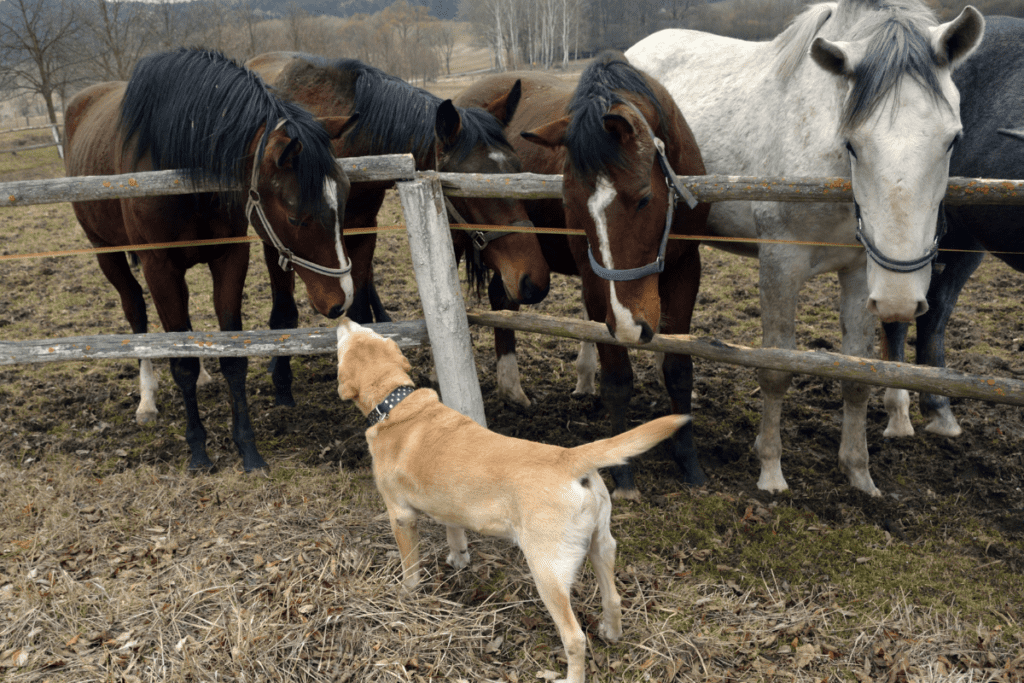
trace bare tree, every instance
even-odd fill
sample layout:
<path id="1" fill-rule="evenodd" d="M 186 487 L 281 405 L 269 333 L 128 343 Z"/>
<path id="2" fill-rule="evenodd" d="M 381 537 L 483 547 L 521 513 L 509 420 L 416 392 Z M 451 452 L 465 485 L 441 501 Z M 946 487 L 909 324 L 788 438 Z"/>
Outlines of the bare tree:
<path id="1" fill-rule="evenodd" d="M 160 50 L 169 50 L 188 45 L 190 41 L 194 40 L 200 28 L 199 19 L 191 3 L 164 0 L 156 2 L 147 3 L 145 9 L 147 32 L 147 41 L 150 47 Z"/>
<path id="2" fill-rule="evenodd" d="M 433 29 L 433 42 L 441 59 L 444 64 L 446 75 L 451 75 L 451 62 L 456 44 L 455 28 L 452 22 L 444 21 L 437 24 Z"/>
<path id="3" fill-rule="evenodd" d="M 57 123 L 54 95 L 62 92 L 66 86 L 71 64 L 79 60 L 74 42 L 80 29 L 80 19 L 75 6 L 67 0 L 7 0 L 0 4 L 0 59 L 20 90 L 37 94 L 43 99 L 50 122 Z"/>
<path id="4" fill-rule="evenodd" d="M 96 80 L 128 80 L 134 65 L 145 52 L 146 38 L 143 12 L 139 3 L 125 0 L 96 0 L 84 17 L 85 31 L 94 49 L 90 51 L 90 63 L 92 74 Z"/>
<path id="5" fill-rule="evenodd" d="M 295 2 L 290 2 L 284 17 L 286 34 L 290 44 L 291 49 L 295 51 L 303 51 L 304 30 L 308 22 L 310 17 L 309 13 Z"/>

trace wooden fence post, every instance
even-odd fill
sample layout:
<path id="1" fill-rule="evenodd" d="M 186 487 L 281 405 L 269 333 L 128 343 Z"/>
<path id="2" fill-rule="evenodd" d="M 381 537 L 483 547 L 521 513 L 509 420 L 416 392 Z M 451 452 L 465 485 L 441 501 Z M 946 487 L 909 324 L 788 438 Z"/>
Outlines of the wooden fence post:
<path id="1" fill-rule="evenodd" d="M 51 126 L 54 142 L 56 144 L 59 156 L 63 160 L 64 158 L 64 151 L 61 143 L 60 136 L 56 123 Z"/>
<path id="2" fill-rule="evenodd" d="M 427 176 L 415 181 L 397 183 L 406 221 L 411 255 L 431 345 L 442 398 L 445 404 L 486 426 L 482 395 L 476 370 L 465 304 L 462 293 L 439 179 Z"/>

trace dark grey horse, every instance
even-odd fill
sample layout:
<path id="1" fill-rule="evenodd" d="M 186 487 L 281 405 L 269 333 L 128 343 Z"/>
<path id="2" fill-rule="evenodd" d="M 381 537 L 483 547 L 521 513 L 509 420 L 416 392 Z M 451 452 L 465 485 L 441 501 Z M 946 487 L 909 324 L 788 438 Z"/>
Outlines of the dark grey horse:
<path id="1" fill-rule="evenodd" d="M 949 176 L 1024 179 L 1024 20 L 1006 17 L 987 17 L 984 39 L 980 47 L 954 74 L 954 81 L 961 95 L 961 116 L 963 135 L 950 160 Z M 917 319 L 916 359 L 917 363 L 945 367 L 944 342 L 946 326 L 961 291 L 988 251 L 1019 271 L 1024 271 L 1024 206 L 996 205 L 950 206 L 945 209 L 948 230 L 940 243 L 940 252 L 927 296 L 929 310 Z M 961 429 L 951 411 L 948 397 L 923 393 L 919 396 L 921 413 L 930 420 L 925 431 L 948 436 L 958 436 Z M 885 396 L 885 405 L 891 417 L 884 436 L 908 436 L 914 433 L 908 414 L 909 396 L 906 390 L 888 389 Z M 903 361 L 908 325 L 904 323 L 883 324 L 885 339 L 883 351 L 890 360 Z"/>

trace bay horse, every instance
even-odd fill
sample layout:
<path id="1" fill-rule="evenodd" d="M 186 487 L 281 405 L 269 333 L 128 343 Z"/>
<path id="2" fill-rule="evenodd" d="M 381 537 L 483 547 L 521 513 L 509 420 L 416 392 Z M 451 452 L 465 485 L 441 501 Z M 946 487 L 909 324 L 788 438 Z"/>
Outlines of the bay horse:
<path id="1" fill-rule="evenodd" d="M 951 156 L 950 173 L 957 176 L 1014 179 L 1024 179 L 1024 53 L 1024 19 L 1005 17 L 987 17 L 985 38 L 981 45 L 953 76 L 962 97 L 960 111 L 964 135 Z M 963 205 L 945 207 L 947 230 L 939 245 L 940 252 L 928 292 L 929 311 L 916 319 L 916 363 L 945 367 L 945 330 L 961 291 L 988 251 L 1017 271 L 1024 272 L 1024 206 L 1002 205 Z M 921 414 L 929 421 L 924 431 L 945 436 L 959 436 L 962 430 L 951 410 L 949 397 L 920 393 Z M 910 436 L 915 432 L 909 417 L 909 393 L 905 390 L 887 389 L 884 402 L 890 417 L 884 436 Z M 883 324 L 883 351 L 890 360 L 904 360 L 905 343 L 909 325 L 903 323 Z"/>
<path id="2" fill-rule="evenodd" d="M 518 106 L 520 91 L 514 86 L 473 107 L 460 107 L 356 59 L 329 60 L 321 56 L 288 52 L 274 52 L 255 56 L 246 65 L 263 75 L 277 92 L 319 116 L 360 114 L 358 122 L 335 147 L 336 155 L 346 157 L 411 152 L 418 170 L 476 173 L 516 173 L 521 167 L 502 130 Z M 466 253 L 467 267 L 480 290 L 487 269 L 495 271 L 488 294 L 518 304 L 538 303 L 546 296 L 549 286 L 549 269 L 534 235 L 514 232 L 451 230 L 457 261 Z M 346 245 L 352 257 L 355 298 L 348 317 L 359 323 L 390 320 L 375 290 L 372 262 L 376 241 L 376 234 L 350 235 L 349 230 L 376 226 L 378 213 L 391 182 L 357 183 L 352 189 L 345 212 Z M 448 202 L 452 222 L 507 226 L 530 226 L 522 201 L 501 199 L 451 198 Z M 274 305 L 270 328 L 294 327 L 293 277 L 276 272 L 272 284 Z M 290 390 L 291 376 L 287 358 L 276 358 L 272 370 L 279 404 L 294 405 Z M 499 383 L 499 393 L 520 404 L 530 405 L 517 376 Z M 506 378 L 505 366 L 499 366 L 499 377 Z"/>
<path id="3" fill-rule="evenodd" d="M 771 42 L 748 42 L 696 31 L 667 29 L 643 39 L 626 52 L 628 58 L 666 84 L 693 130 L 709 173 L 752 176 L 840 176 L 852 179 L 854 203 L 728 202 L 714 204 L 708 222 L 712 235 L 756 241 L 710 244 L 759 259 L 759 288 L 764 347 L 795 349 L 797 296 L 802 285 L 813 276 L 836 271 L 841 288 L 840 309 L 843 354 L 872 357 L 877 321 L 909 321 L 927 311 L 926 297 L 937 240 L 938 211 L 947 186 L 949 156 L 960 135 L 959 96 L 951 73 L 981 41 L 985 20 L 969 6 L 955 20 L 941 25 L 921 0 L 841 0 L 810 6 Z M 781 409 L 793 373 L 759 369 L 758 378 L 763 398 L 762 420 L 754 448 L 762 464 L 758 488 L 776 492 L 789 488 L 782 472 Z M 866 430 L 868 386 L 843 381 L 844 414 L 838 464 L 854 487 L 872 496 L 881 495 L 870 476 Z"/>
<path id="4" fill-rule="evenodd" d="M 537 225 L 582 229 L 586 236 L 541 236 L 540 242 L 552 271 L 580 276 L 588 318 L 606 323 L 616 340 L 648 343 L 656 332 L 688 333 L 700 279 L 700 262 L 697 241 L 668 240 L 669 235 L 703 235 L 709 207 L 700 203 L 675 209 L 680 190 L 674 175 L 703 175 L 701 155 L 684 118 L 663 85 L 633 66 L 620 52 L 607 51 L 598 56 L 583 72 L 575 88 L 554 76 L 532 72 L 501 74 L 481 79 L 454 100 L 467 106 L 489 101 L 519 80 L 523 97 L 507 129 L 526 172 L 563 175 L 563 200 L 532 201 L 527 204 L 531 220 Z M 615 434 L 626 430 L 626 407 L 633 393 L 633 373 L 625 347 L 597 344 L 601 370 L 600 392 Z M 673 413 L 690 413 L 694 366 L 689 356 L 667 354 L 661 366 Z M 700 485 L 706 482 L 694 449 L 692 425 L 686 424 L 672 438 L 673 456 L 688 483 Z M 616 486 L 614 498 L 639 498 L 630 466 L 610 468 Z M 498 331 L 499 342 L 512 337 L 512 331 Z"/>
<path id="5" fill-rule="evenodd" d="M 234 191 L 73 202 L 74 211 L 91 244 L 100 247 L 182 242 L 182 247 L 139 251 L 142 270 L 165 332 L 191 331 L 185 271 L 197 264 L 207 263 L 214 281 L 214 305 L 221 330 L 242 330 L 241 300 L 249 259 L 249 244 L 194 245 L 193 241 L 245 236 L 250 219 L 265 244 L 272 244 L 281 266 L 294 267 L 304 280 L 313 308 L 332 319 L 344 314 L 352 298 L 351 264 L 342 244 L 340 218 L 348 192 L 348 181 L 333 157 L 331 140 L 341 135 L 350 122 L 346 116 L 317 120 L 302 108 L 273 96 L 258 77 L 217 52 L 184 49 L 147 56 L 138 62 L 129 81 L 98 83 L 78 93 L 65 108 L 67 176 L 106 175 L 182 168 L 193 182 L 207 178 L 238 186 Z M 247 358 L 219 359 L 231 396 L 233 438 L 247 472 L 267 467 L 256 446 L 246 395 Z M 196 394 L 199 358 L 170 359 L 171 372 L 183 396 L 187 421 L 186 439 L 191 451 L 190 470 L 214 470 L 206 451 L 206 431 L 200 419 Z M 97 255 L 101 270 L 120 295 L 123 311 L 134 333 L 146 333 L 148 326 L 144 295 L 123 252 Z M 140 362 L 140 404 L 135 417 L 140 424 L 156 419 L 156 377 L 150 360 Z"/>

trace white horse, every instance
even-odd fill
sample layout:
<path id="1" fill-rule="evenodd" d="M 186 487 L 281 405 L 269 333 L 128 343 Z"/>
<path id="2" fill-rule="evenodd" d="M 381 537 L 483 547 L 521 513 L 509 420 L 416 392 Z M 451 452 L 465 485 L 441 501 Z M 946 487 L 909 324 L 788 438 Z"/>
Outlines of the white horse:
<path id="1" fill-rule="evenodd" d="M 827 243 L 814 246 L 772 243 L 727 247 L 758 260 L 764 347 L 794 348 L 797 292 L 811 276 L 836 271 L 841 287 L 842 353 L 854 356 L 873 357 L 876 322 L 910 321 L 927 310 L 926 297 L 937 240 L 937 217 L 947 184 L 950 153 L 960 135 L 959 96 L 950 74 L 980 43 L 985 24 L 980 12 L 969 6 L 954 21 L 941 25 L 920 0 L 844 0 L 811 6 L 772 42 L 754 43 L 689 30 L 665 29 L 637 43 L 625 53 L 633 64 L 661 80 L 678 103 L 699 144 L 708 173 L 756 176 L 840 176 L 852 178 L 854 204 L 822 203 L 736 202 L 714 204 L 708 226 L 718 236 Z M 761 370 L 758 375 L 764 402 L 761 426 L 754 447 L 762 464 L 758 488 L 777 491 L 788 488 L 781 469 L 780 414 L 792 373 Z M 838 462 L 853 486 L 871 495 L 880 495 L 869 473 L 866 428 L 868 386 L 843 381 L 844 417 Z M 866 249 L 826 244 L 853 245 L 858 240 Z"/>

